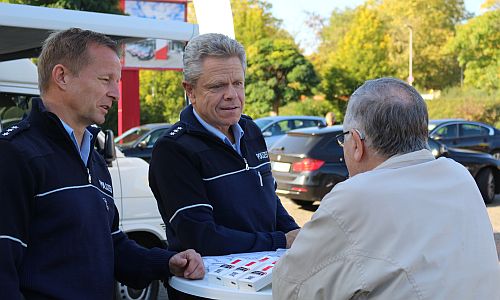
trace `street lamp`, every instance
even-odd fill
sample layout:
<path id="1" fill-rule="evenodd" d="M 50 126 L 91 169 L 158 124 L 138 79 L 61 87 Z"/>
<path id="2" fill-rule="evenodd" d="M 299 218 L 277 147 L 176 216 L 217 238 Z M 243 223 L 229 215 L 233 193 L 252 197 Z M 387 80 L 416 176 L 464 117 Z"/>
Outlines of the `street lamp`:
<path id="1" fill-rule="evenodd" d="M 413 29 L 411 25 L 406 24 L 405 27 L 407 27 L 409 30 L 409 73 L 408 82 L 411 86 L 414 80 L 412 72 L 412 45 Z"/>

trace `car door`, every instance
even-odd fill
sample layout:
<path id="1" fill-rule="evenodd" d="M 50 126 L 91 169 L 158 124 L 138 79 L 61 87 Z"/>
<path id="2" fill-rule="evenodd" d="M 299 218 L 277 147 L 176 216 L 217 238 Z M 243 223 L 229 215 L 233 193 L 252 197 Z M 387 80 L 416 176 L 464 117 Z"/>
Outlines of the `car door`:
<path id="1" fill-rule="evenodd" d="M 464 123 L 459 125 L 459 137 L 457 140 L 457 147 L 460 148 L 468 149 L 485 152 L 489 152 L 490 148 L 490 143 L 489 128 L 477 124 Z"/>

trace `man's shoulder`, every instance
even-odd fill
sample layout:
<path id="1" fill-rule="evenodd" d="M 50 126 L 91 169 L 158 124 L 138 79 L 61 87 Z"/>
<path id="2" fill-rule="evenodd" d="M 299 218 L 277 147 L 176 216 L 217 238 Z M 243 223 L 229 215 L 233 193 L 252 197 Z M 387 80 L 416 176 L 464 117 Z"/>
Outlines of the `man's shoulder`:
<path id="1" fill-rule="evenodd" d="M 170 139 L 172 140 L 176 140 L 183 136 L 186 132 L 187 128 L 187 124 L 186 124 L 183 122 L 177 122 L 168 129 L 165 133 L 162 138 Z"/>
<path id="2" fill-rule="evenodd" d="M 0 140 L 7 141 L 11 141 L 20 136 L 24 133 L 30 128 L 30 124 L 25 121 L 21 121 L 23 122 L 18 123 L 7 128 L 0 133 Z"/>

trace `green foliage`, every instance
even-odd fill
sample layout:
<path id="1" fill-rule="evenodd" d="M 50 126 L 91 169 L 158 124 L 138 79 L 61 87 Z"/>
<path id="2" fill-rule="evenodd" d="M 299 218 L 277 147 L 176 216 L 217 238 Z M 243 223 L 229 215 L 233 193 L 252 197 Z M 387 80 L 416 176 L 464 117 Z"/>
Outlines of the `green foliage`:
<path id="1" fill-rule="evenodd" d="M 490 91 L 497 90 L 500 86 L 500 10 L 492 10 L 470 20 L 466 24 L 458 26 L 455 38 L 450 42 L 449 47 L 452 51 L 456 53 L 461 67 L 465 69 L 464 74 L 464 83 L 469 86 Z"/>
<path id="2" fill-rule="evenodd" d="M 246 49 L 255 42 L 265 38 L 279 38 L 286 37 L 287 33 L 279 29 L 280 21 L 274 17 L 270 12 L 271 5 L 264 1 L 260 0 L 231 0 L 231 6 L 233 14 L 233 20 L 235 32 L 235 37 Z"/>
<path id="3" fill-rule="evenodd" d="M 1 2 L 5 2 L 17 4 L 23 4 L 37 6 L 42 6 L 58 8 L 62 8 L 74 10 L 97 12 L 119 14 L 123 14 L 119 8 L 119 0 L 109 0 L 105 1 L 99 0 L 8 0 Z"/>
<path id="4" fill-rule="evenodd" d="M 322 78 L 321 89 L 328 99 L 341 98 L 349 95 L 365 80 L 383 76 L 391 76 L 404 79 L 408 78 L 409 26 L 413 29 L 413 75 L 416 85 L 426 88 L 440 89 L 457 83 L 460 79 L 460 70 L 455 56 L 451 53 L 444 51 L 444 46 L 454 33 L 454 27 L 466 17 L 463 0 L 412 0 L 408 1 L 392 0 L 380 0 L 378 1 L 369 1 L 353 10 L 334 11 L 330 19 L 330 24 L 324 27 L 321 33 L 322 41 L 317 54 L 313 56 L 313 61 Z"/>
<path id="5" fill-rule="evenodd" d="M 484 122 L 500 128 L 500 91 L 489 93 L 482 90 L 471 88 L 462 88 L 456 87 L 446 90 L 438 99 L 426 101 L 428 108 L 430 119 L 453 118 L 464 118 L 464 119 Z"/>
<path id="6" fill-rule="evenodd" d="M 365 5 L 346 13 L 352 17 L 348 22 L 348 26 L 339 28 L 332 30 L 335 32 L 340 31 L 344 34 L 341 40 L 335 41 L 331 43 L 334 49 L 326 53 L 327 60 L 324 65 L 320 67 L 322 78 L 321 87 L 327 98 L 327 99 L 344 98 L 351 94 L 357 86 L 361 85 L 365 80 L 378 77 L 393 75 L 394 71 L 389 64 L 388 49 L 390 40 L 385 25 L 378 12 L 367 5 Z M 323 35 L 326 37 L 331 36 L 326 29 Z M 321 48 L 322 52 L 328 49 Z"/>
<path id="7" fill-rule="evenodd" d="M 301 101 L 291 102 L 280 109 L 281 112 L 280 115 L 301 115 L 318 116 L 325 117 L 326 113 L 330 111 L 334 112 L 338 124 L 343 121 L 343 112 L 340 111 L 337 106 L 326 100 L 316 100 L 311 98 L 307 98 Z"/>
<path id="8" fill-rule="evenodd" d="M 248 63 L 247 82 L 247 102 L 250 107 L 248 111 L 259 116 L 270 109 L 278 114 L 280 106 L 292 101 L 298 100 L 301 95 L 311 95 L 311 90 L 319 81 L 317 76 L 311 63 L 303 56 L 295 43 L 292 39 L 262 39 L 247 48 Z"/>
<path id="9" fill-rule="evenodd" d="M 140 73 L 140 91 L 141 123 L 150 123 L 163 122 L 174 123 L 179 120 L 179 114 L 185 104 L 184 95 L 184 91 L 182 87 L 182 73 L 173 71 L 158 71 L 142 70 Z"/>

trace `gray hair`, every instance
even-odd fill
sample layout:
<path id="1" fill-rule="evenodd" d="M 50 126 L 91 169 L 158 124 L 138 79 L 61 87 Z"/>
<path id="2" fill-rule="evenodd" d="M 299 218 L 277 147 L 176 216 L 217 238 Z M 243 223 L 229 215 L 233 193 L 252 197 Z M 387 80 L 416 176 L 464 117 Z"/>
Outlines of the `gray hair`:
<path id="1" fill-rule="evenodd" d="M 78 28 L 71 28 L 66 30 L 52 33 L 43 43 L 42 50 L 38 60 L 39 87 L 41 94 L 49 87 L 53 69 L 56 64 L 61 64 L 68 68 L 72 73 L 78 75 L 81 69 L 89 63 L 91 58 L 87 51 L 89 44 L 94 44 L 107 47 L 114 51 L 120 57 L 119 45 L 114 40 L 103 34 L 87 30 L 83 30 Z"/>
<path id="2" fill-rule="evenodd" d="M 207 57 L 216 57 L 223 58 L 238 57 L 242 65 L 244 73 L 246 69 L 246 55 L 243 46 L 237 41 L 222 34 L 212 33 L 200 35 L 190 40 L 185 49 L 183 58 L 184 72 L 184 80 L 194 86 L 202 74 L 203 70 L 202 69 L 203 60 Z"/>
<path id="3" fill-rule="evenodd" d="M 394 155 L 407 153 L 428 148 L 427 144 L 428 128 L 428 114 L 425 102 L 418 92 L 413 87 L 398 79 L 392 78 L 381 78 L 367 81 L 353 93 L 349 101 L 344 122 L 344 130 L 357 128 L 364 133 L 367 145 L 385 157 L 390 157 Z"/>

